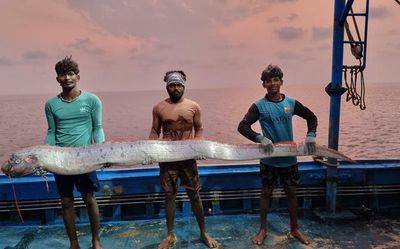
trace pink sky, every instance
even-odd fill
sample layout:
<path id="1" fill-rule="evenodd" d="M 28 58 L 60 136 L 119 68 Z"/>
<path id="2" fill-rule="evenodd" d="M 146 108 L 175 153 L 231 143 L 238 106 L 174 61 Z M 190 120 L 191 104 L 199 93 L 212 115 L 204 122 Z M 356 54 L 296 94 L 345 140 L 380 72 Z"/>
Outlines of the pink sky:
<path id="1" fill-rule="evenodd" d="M 1 0 L 0 17 L 0 54 L 1 94 L 22 94 L 57 93 L 60 89 L 55 80 L 54 64 L 66 55 L 71 55 L 81 65 L 81 88 L 90 91 L 123 91 L 165 89 L 162 79 L 165 72 L 172 69 L 182 69 L 188 74 L 188 88 L 258 87 L 260 73 L 268 63 L 280 64 L 284 71 L 286 84 L 296 84 L 313 83 L 325 86 L 330 80 L 332 36 L 333 0 L 200 0 L 139 0 L 135 1 L 121 0 L 57 0 Z M 400 82 L 397 72 L 400 64 L 400 7 L 394 0 L 371 1 L 367 68 L 365 73 L 366 83 Z"/>

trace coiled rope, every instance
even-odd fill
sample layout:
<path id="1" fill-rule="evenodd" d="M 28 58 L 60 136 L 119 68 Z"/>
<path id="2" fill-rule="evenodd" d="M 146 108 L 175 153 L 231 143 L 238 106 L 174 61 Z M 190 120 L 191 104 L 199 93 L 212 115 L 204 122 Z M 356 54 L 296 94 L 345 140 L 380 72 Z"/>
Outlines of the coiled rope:
<path id="1" fill-rule="evenodd" d="M 361 110 L 366 110 L 365 97 L 365 82 L 363 72 L 365 68 L 361 59 L 363 58 L 363 50 L 364 50 L 359 29 L 354 15 L 352 15 L 352 19 L 354 27 L 356 31 L 358 41 L 355 41 L 352 34 L 347 20 L 345 21 L 344 25 L 348 39 L 350 42 L 350 49 L 352 54 L 357 61 L 358 59 L 358 65 L 353 65 L 349 66 L 347 65 L 343 65 L 343 73 L 344 79 L 347 89 L 346 102 L 352 101 L 353 105 L 359 106 Z M 358 80 L 360 80 L 359 90 L 357 84 Z M 352 7 L 349 11 L 354 14 Z"/>

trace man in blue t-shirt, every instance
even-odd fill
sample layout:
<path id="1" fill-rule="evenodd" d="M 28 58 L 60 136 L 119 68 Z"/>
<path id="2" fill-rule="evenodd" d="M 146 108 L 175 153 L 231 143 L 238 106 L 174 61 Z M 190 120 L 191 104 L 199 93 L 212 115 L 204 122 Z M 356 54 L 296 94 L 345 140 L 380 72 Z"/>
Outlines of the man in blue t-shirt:
<path id="1" fill-rule="evenodd" d="M 267 89 L 267 94 L 263 97 L 257 100 L 250 108 L 240 123 L 238 129 L 241 134 L 252 141 L 260 143 L 267 153 L 272 153 L 274 148 L 274 143 L 283 142 L 293 142 L 293 137 L 292 118 L 294 114 L 306 119 L 308 130 L 305 141 L 305 148 L 311 153 L 315 152 L 316 139 L 317 117 L 306 107 L 296 100 L 281 93 L 280 89 L 283 83 L 283 74 L 281 69 L 275 65 L 269 65 L 262 73 L 261 78 L 263 87 Z M 299 181 L 299 175 L 297 161 L 297 157 L 275 157 L 273 158 L 264 158 L 260 160 L 260 171 L 262 179 L 262 189 L 260 199 L 260 228 L 258 233 L 252 238 L 252 242 L 257 245 L 261 245 L 267 235 L 267 216 L 270 199 L 272 195 L 273 188 L 278 184 L 278 179 L 284 186 L 287 197 L 290 219 L 291 235 L 304 244 L 309 244 L 312 240 L 300 231 L 298 223 L 297 210 L 297 206 L 296 187 Z M 263 134 L 256 133 L 250 126 L 259 120 Z"/>
<path id="2" fill-rule="evenodd" d="M 48 125 L 48 129 L 45 142 L 47 144 L 64 147 L 75 147 L 104 142 L 105 138 L 102 126 L 102 105 L 98 97 L 91 93 L 79 90 L 77 83 L 80 79 L 78 64 L 69 57 L 66 57 L 55 65 L 55 69 L 57 74 L 56 78 L 62 89 L 61 93 L 47 101 L 45 107 L 45 111 Z M 79 175 L 59 175 L 55 174 L 55 179 L 59 194 L 61 198 L 62 212 L 65 226 L 70 242 L 70 249 L 80 249 L 76 231 L 73 189 L 75 185 L 77 189 L 80 193 L 88 211 L 92 235 L 92 249 L 103 249 L 100 243 L 99 234 L 100 227 L 99 222 L 99 208 L 94 193 L 99 187 L 99 183 L 95 171 L 90 173 Z"/>

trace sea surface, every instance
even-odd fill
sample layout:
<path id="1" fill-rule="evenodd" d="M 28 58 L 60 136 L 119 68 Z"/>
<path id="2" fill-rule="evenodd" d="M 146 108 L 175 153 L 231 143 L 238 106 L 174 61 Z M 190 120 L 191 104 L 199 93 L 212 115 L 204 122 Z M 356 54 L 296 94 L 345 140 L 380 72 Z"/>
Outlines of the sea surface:
<path id="1" fill-rule="evenodd" d="M 339 151 L 355 159 L 377 159 L 400 158 L 400 134 L 399 130 L 400 114 L 400 84 L 387 83 L 366 85 L 366 111 L 345 101 L 345 95 L 342 96 L 340 124 Z M 205 139 L 236 144 L 252 143 L 237 132 L 238 124 L 253 102 L 265 94 L 265 90 L 261 86 L 257 88 L 229 89 L 186 89 L 185 96 L 198 102 L 201 107 Z M 43 144 L 47 128 L 47 124 L 44 113 L 44 103 L 53 95 L 0 95 L 0 162 L 5 161 L 13 151 L 30 146 Z M 107 141 L 131 141 L 143 139 L 147 139 L 150 130 L 152 119 L 152 109 L 155 104 L 163 99 L 168 98 L 165 90 L 158 91 L 114 92 L 102 92 L 96 93 L 101 99 L 103 103 L 103 124 Z M 324 90 L 325 85 L 286 84 L 282 87 L 282 92 L 295 98 L 313 111 L 318 116 L 317 144 L 328 145 L 329 115 L 329 107 L 330 99 Z M 304 119 L 295 116 L 294 121 L 295 141 L 302 142 L 305 137 L 307 127 Z M 259 126 L 257 122 L 252 127 L 259 132 Z"/>

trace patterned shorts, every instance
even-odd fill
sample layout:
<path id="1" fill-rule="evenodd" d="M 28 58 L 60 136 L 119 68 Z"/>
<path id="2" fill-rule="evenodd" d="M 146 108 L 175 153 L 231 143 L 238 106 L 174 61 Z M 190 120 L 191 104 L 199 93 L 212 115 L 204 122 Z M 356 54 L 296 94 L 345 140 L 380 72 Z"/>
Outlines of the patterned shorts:
<path id="1" fill-rule="evenodd" d="M 192 190 L 198 192 L 200 189 L 200 181 L 199 177 L 197 164 L 196 160 L 191 159 L 191 160 L 180 161 L 176 162 L 163 163 L 159 163 L 160 169 L 160 181 L 163 188 L 165 192 L 176 193 L 178 189 L 177 182 L 179 177 L 181 181 L 179 184 L 187 189 Z"/>

